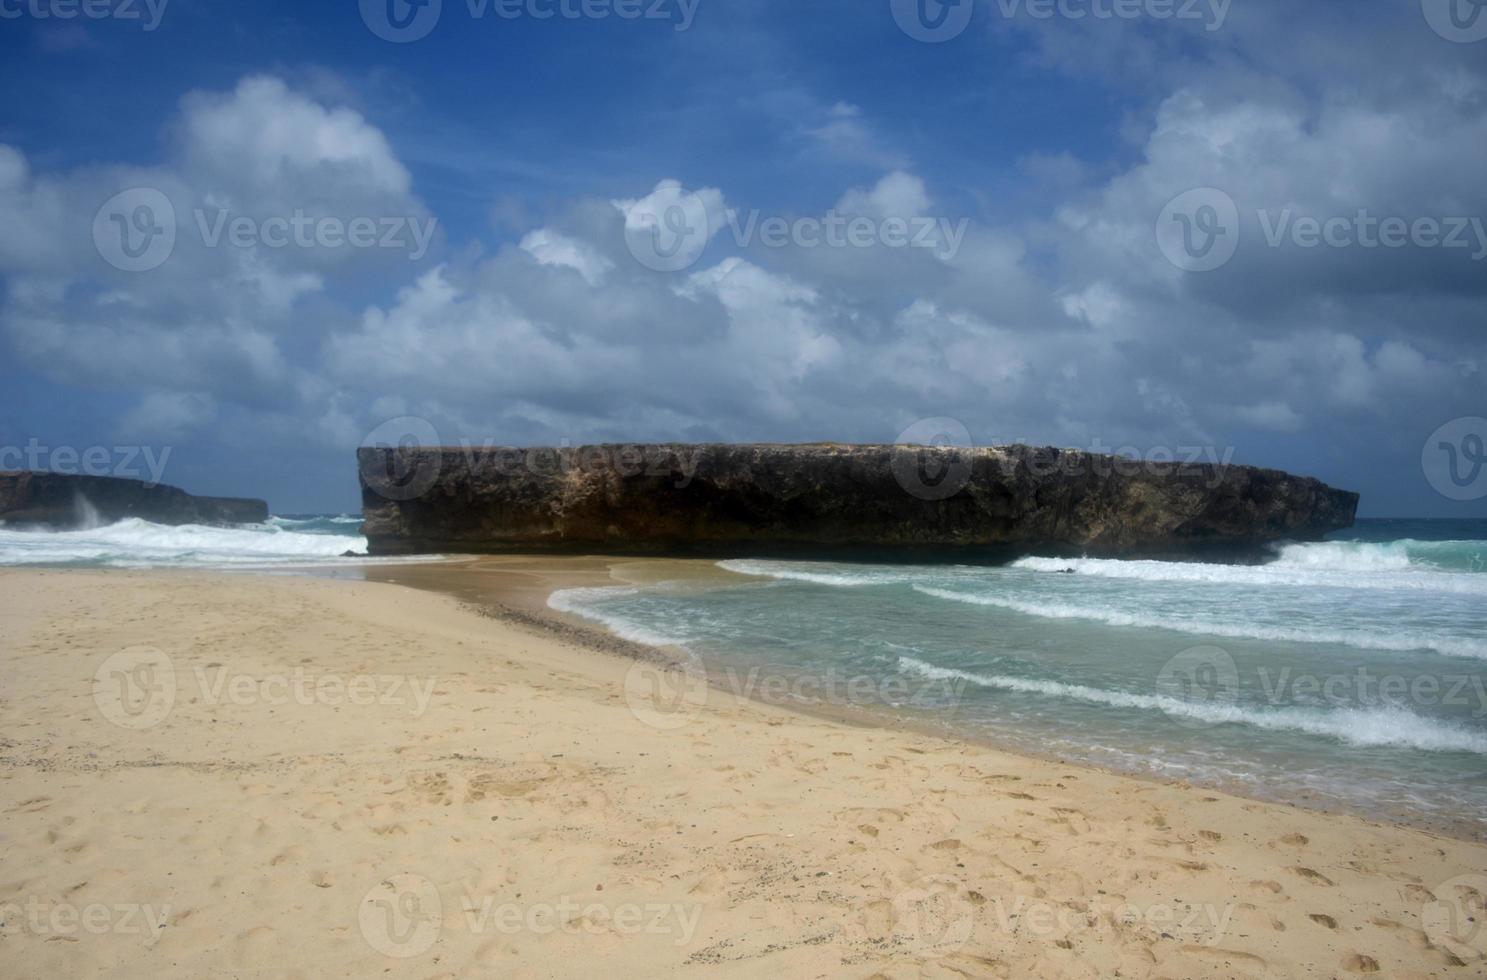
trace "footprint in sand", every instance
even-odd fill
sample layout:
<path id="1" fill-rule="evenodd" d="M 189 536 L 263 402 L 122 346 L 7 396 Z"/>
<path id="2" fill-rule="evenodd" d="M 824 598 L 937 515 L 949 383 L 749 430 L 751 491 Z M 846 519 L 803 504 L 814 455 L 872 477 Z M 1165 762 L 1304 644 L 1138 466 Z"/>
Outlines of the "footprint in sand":
<path id="1" fill-rule="evenodd" d="M 1357 953 L 1349 953 L 1342 958 L 1342 965 L 1344 969 L 1355 973 L 1366 974 L 1379 972 L 1380 966 L 1377 960 L 1369 956 Z"/>
<path id="2" fill-rule="evenodd" d="M 1331 930 L 1336 930 L 1338 926 L 1337 922 L 1332 916 L 1324 914 L 1313 913 L 1308 915 L 1310 920 Z"/>
<path id="3" fill-rule="evenodd" d="M 1294 867 L 1291 870 L 1304 879 L 1313 884 L 1326 887 L 1332 887 L 1336 884 L 1324 875 L 1312 869 L 1304 867 Z"/>

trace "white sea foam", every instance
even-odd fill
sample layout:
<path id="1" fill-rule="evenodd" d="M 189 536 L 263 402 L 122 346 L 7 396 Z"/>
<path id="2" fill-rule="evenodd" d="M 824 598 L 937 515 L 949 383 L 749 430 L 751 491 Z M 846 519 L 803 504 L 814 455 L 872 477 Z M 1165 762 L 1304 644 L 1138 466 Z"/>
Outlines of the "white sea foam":
<path id="1" fill-rule="evenodd" d="M 573 588 L 554 591 L 548 598 L 547 605 L 557 611 L 580 616 L 599 623 L 612 633 L 629 641 L 657 647 L 685 645 L 684 637 L 666 634 L 599 607 L 606 600 L 636 596 L 642 591 L 637 587 L 618 586 L 595 588 Z"/>
<path id="2" fill-rule="evenodd" d="M 1120 708 L 1159 711 L 1172 717 L 1212 724 L 1241 724 L 1272 731 L 1291 731 L 1332 738 L 1357 746 L 1411 748 L 1425 751 L 1487 753 L 1487 735 L 1429 719 L 1400 708 L 1365 708 L 1332 710 L 1292 707 L 1265 709 L 1219 701 L 1191 701 L 1164 695 L 1111 691 L 1087 686 L 938 667 L 912 657 L 900 657 L 900 666 L 932 680 L 959 680 L 994 689 L 1069 699 Z"/>
<path id="3" fill-rule="evenodd" d="M 1449 656 L 1487 659 L 1487 640 L 1455 636 L 1442 636 L 1423 631 L 1406 633 L 1346 628 L 1289 627 L 1257 622 L 1226 622 L 1217 620 L 1133 612 L 1107 605 L 1080 605 L 1041 599 L 1034 601 L 984 593 L 970 593 L 916 584 L 913 589 L 922 594 L 951 601 L 1004 609 L 1026 615 L 1056 619 L 1095 621 L 1114 626 L 1159 629 L 1206 636 L 1288 642 L 1341 644 L 1364 649 L 1395 651 L 1434 650 Z"/>
<path id="4" fill-rule="evenodd" d="M 249 563 L 295 563 L 328 561 L 348 551 L 366 552 L 366 538 L 349 535 L 300 533 L 272 524 L 219 527 L 197 525 L 167 526 L 132 518 L 106 526 L 70 531 L 23 531 L 0 528 L 0 565 L 47 564 L 78 564 L 128 567 L 185 564 L 236 566 Z"/>
<path id="5" fill-rule="evenodd" d="M 1464 566 L 1480 548 L 1482 560 L 1487 562 L 1487 545 L 1482 542 L 1430 542 L 1398 541 L 1385 543 L 1327 542 L 1284 546 L 1274 562 L 1256 566 L 1140 560 L 1023 558 L 1013 563 L 1012 568 L 1038 572 L 1062 572 L 1070 568 L 1079 574 L 1113 579 L 1277 587 L 1420 590 L 1437 592 L 1487 595 L 1487 573 L 1452 569 L 1458 561 Z"/>
<path id="6" fill-rule="evenodd" d="M 841 587 L 869 586 L 909 582 L 922 577 L 924 572 L 898 570 L 894 571 L 873 569 L 868 567 L 855 568 L 850 571 L 824 563 L 817 568 L 802 568 L 800 563 L 754 560 L 726 560 L 716 563 L 723 569 L 744 575 Z"/>

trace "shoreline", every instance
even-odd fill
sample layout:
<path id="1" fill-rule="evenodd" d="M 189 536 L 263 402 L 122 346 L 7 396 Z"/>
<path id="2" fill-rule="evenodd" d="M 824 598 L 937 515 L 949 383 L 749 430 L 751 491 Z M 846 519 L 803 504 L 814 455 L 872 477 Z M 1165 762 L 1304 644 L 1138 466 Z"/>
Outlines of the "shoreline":
<path id="1" fill-rule="evenodd" d="M 713 559 L 636 557 L 630 556 L 528 554 L 493 556 L 460 556 L 444 562 L 367 566 L 366 580 L 400 585 L 454 597 L 484 615 L 580 645 L 600 653 L 665 664 L 685 661 L 685 653 L 624 638 L 598 621 L 550 607 L 550 595 L 563 589 L 617 587 L 673 581 L 721 581 L 748 577 L 719 568 Z M 908 709 L 861 703 L 837 704 L 763 697 L 737 688 L 718 678 L 720 664 L 701 661 L 710 689 L 824 720 L 914 733 L 960 742 L 1062 766 L 1073 766 L 1121 778 L 1210 790 L 1257 802 L 1413 829 L 1468 843 L 1487 843 L 1487 821 L 1435 817 L 1423 812 L 1400 809 L 1365 811 L 1326 797 L 1298 799 L 1257 791 L 1263 787 L 1237 781 L 1195 780 L 1038 752 L 1023 744 L 960 728 L 926 714 L 918 717 Z M 468 572 L 482 574 L 478 589 Z"/>
<path id="2" fill-rule="evenodd" d="M 1487 847 L 1413 829 L 1032 758 L 912 730 L 846 725 L 788 707 L 722 694 L 680 718 L 654 718 L 626 698 L 638 663 L 476 611 L 457 597 L 385 583 L 205 571 L 0 570 L 0 597 L 17 613 L 0 622 L 7 697 L 0 704 L 0 774 L 8 803 L 0 907 L 84 910 L 134 904 L 168 912 L 153 932 L 58 933 L 56 917 L 6 916 L 1 927 L 17 969 L 31 975 L 177 976 L 282 969 L 287 954 L 304 973 L 541 976 L 543 962 L 665 976 L 702 965 L 725 976 L 870 974 L 1263 976 L 1381 972 L 1402 978 L 1470 974 L 1487 951 L 1444 935 L 1439 910 L 1471 905 Z M 112 658 L 147 648 L 166 655 L 173 696 L 163 717 L 108 715 L 96 681 Z M 476 912 L 576 909 L 568 930 L 528 917 L 507 931 Z M 357 702 L 347 696 L 361 678 L 404 679 L 402 700 Z M 271 682 L 301 674 L 342 682 L 300 702 Z M 669 914 L 658 933 L 623 925 L 619 913 L 646 907 Z M 440 910 L 390 931 L 383 920 L 409 899 Z"/>

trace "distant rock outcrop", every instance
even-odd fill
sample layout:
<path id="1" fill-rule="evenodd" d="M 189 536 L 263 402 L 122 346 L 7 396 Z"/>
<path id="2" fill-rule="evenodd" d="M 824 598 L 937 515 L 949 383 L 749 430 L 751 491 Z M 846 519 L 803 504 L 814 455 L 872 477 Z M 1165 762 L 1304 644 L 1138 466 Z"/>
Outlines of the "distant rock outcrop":
<path id="1" fill-rule="evenodd" d="M 961 560 L 995 560 L 1017 554 L 1156 556 L 1252 552 L 1273 541 L 1314 539 L 1352 524 L 1359 495 L 1283 472 L 1218 464 L 1150 463 L 1074 451 L 1017 446 L 973 449 L 824 444 L 599 446 L 555 449 L 366 448 L 358 451 L 366 534 L 372 554 L 551 550 L 647 554 L 775 554 L 944 555 Z"/>
<path id="2" fill-rule="evenodd" d="M 175 487 L 122 478 L 30 471 L 0 472 L 0 520 L 9 525 L 42 525 L 60 529 L 84 527 L 94 523 L 109 523 L 132 517 L 166 525 L 259 523 L 268 519 L 268 506 L 263 500 L 193 496 Z"/>

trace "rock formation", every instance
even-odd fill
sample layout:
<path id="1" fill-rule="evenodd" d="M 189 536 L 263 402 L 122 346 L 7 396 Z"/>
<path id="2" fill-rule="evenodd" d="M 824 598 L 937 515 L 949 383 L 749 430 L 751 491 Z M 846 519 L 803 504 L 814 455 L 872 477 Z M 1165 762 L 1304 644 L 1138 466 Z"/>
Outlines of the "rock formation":
<path id="1" fill-rule="evenodd" d="M 1315 539 L 1353 523 L 1358 495 L 1277 471 L 1215 464 L 1151 463 L 1065 450 L 1017 446 L 974 449 L 822 444 L 597 446 L 559 449 L 368 448 L 358 451 L 366 534 L 372 554 L 556 551 L 650 554 L 944 557 L 968 561 L 995 561 L 1020 554 L 1154 556 L 1257 553 L 1270 541 Z"/>
<path id="2" fill-rule="evenodd" d="M 43 525 L 59 529 L 83 527 L 93 523 L 109 523 L 132 517 L 166 525 L 258 523 L 268 519 L 268 506 L 263 500 L 193 496 L 175 487 L 122 478 L 30 471 L 0 472 L 0 521 L 8 525 Z"/>

